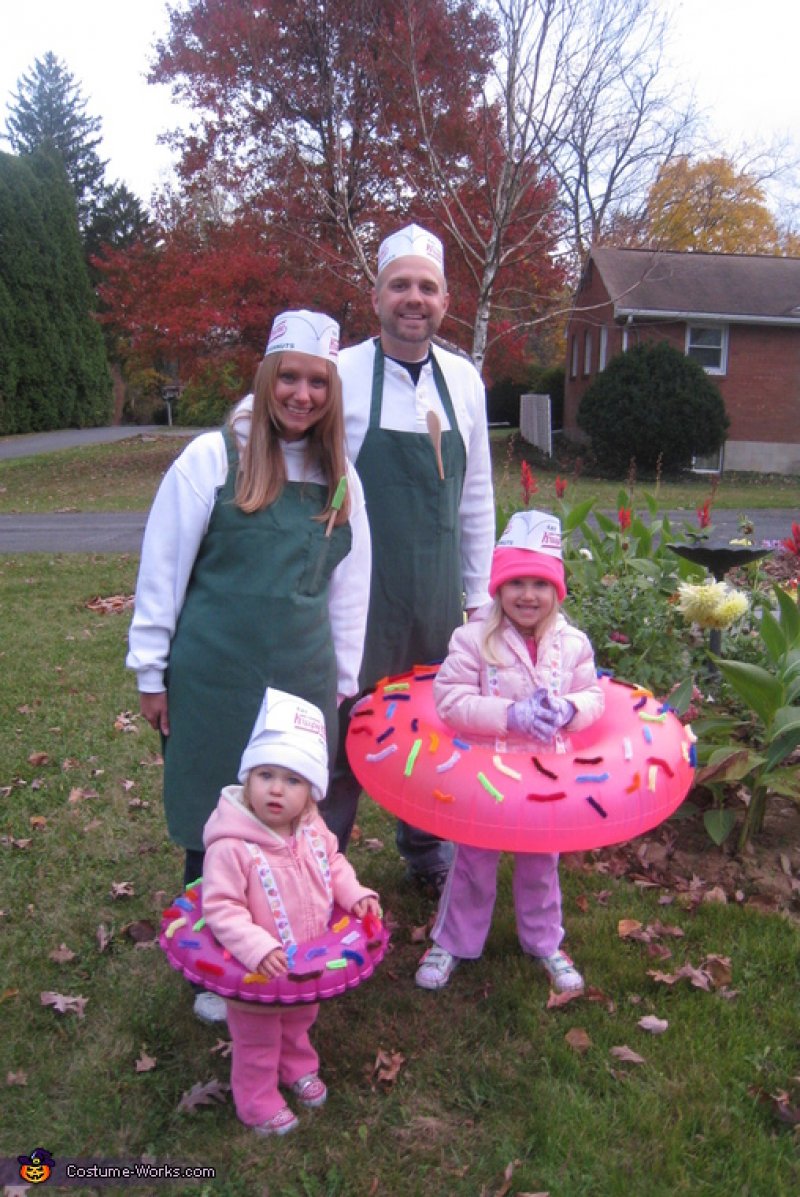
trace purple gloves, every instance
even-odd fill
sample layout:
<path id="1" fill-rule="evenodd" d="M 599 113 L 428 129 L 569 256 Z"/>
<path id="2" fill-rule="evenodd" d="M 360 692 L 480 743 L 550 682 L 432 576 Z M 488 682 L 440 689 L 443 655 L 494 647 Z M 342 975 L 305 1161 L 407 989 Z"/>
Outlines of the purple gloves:
<path id="1" fill-rule="evenodd" d="M 571 721 L 575 714 L 576 707 L 569 700 L 550 695 L 544 687 L 538 689 L 528 698 L 512 703 L 507 712 L 507 725 L 509 733 L 513 732 L 547 742 L 553 739 L 556 731 Z"/>

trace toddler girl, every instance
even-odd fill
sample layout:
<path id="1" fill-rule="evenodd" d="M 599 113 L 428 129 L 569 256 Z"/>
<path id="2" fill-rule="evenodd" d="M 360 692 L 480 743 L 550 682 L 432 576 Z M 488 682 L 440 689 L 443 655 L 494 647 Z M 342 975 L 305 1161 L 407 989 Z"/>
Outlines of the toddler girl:
<path id="1" fill-rule="evenodd" d="M 239 785 L 225 786 L 204 830 L 203 908 L 207 923 L 219 942 L 249 970 L 275 978 L 288 971 L 287 948 L 326 932 L 334 901 L 358 917 L 381 913 L 376 893 L 360 885 L 351 865 L 339 851 L 337 840 L 315 811 L 329 783 L 324 717 L 317 707 L 283 691 L 268 688 L 239 769 Z M 285 1134 L 297 1127 L 298 1120 L 278 1090 L 283 1084 L 305 1108 L 320 1107 L 328 1093 L 318 1074 L 319 1060 L 308 1035 L 318 1013 L 319 1003 L 275 1006 L 228 1000 L 227 1019 L 232 1041 L 231 1087 L 238 1117 L 261 1135 Z"/>
<path id="2" fill-rule="evenodd" d="M 572 626 L 559 610 L 566 593 L 559 520 L 538 510 L 515 513 L 493 554 L 489 591 L 493 601 L 476 611 L 468 623 L 453 632 L 446 657 L 434 683 L 434 697 L 441 720 L 474 740 L 493 742 L 496 751 L 532 751 L 531 739 L 564 753 L 566 729 L 582 729 L 602 715 L 603 697 L 597 678 L 592 647 L 584 633 Z M 416 973 L 416 984 L 425 989 L 443 988 L 461 959 L 480 957 L 487 937 L 496 894 L 497 851 L 457 845 L 432 932 L 433 945 L 424 956 Z M 540 961 L 558 992 L 582 988 L 584 980 L 560 946 L 563 936 L 557 854 L 515 853 L 513 892 L 518 935 L 524 951 Z"/>

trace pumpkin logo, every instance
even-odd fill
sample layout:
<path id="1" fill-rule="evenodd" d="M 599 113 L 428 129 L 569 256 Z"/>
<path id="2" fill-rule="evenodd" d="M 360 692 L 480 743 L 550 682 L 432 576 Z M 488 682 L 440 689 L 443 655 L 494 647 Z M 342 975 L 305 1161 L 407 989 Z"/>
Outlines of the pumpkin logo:
<path id="1" fill-rule="evenodd" d="M 29 1184 L 38 1184 L 47 1181 L 56 1162 L 51 1153 L 42 1148 L 37 1148 L 28 1156 L 19 1155 L 18 1160 L 20 1177 Z"/>

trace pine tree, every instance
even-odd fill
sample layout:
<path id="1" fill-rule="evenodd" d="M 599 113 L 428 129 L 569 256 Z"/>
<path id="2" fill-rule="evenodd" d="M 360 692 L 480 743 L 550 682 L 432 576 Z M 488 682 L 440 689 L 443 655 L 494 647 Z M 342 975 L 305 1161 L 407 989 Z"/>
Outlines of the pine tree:
<path id="1" fill-rule="evenodd" d="M 6 136 L 14 152 L 21 155 L 49 146 L 58 151 L 75 196 L 80 231 L 84 236 L 94 218 L 107 164 L 99 156 L 101 120 L 86 113 L 87 101 L 81 94 L 80 88 L 65 64 L 48 50 L 43 59 L 36 59 L 33 69 L 18 80 L 18 91 L 13 94 L 6 124 Z"/>

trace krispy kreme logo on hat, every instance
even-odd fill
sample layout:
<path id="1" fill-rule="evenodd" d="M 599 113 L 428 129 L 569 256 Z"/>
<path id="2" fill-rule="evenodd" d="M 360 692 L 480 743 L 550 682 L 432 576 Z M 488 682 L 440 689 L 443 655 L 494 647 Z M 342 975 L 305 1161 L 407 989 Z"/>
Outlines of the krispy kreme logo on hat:
<path id="1" fill-rule="evenodd" d="M 420 257 L 433 263 L 440 272 L 444 273 L 444 252 L 442 242 L 433 234 L 416 224 L 411 224 L 386 238 L 380 245 L 378 256 L 378 274 L 393 261 L 399 258 L 409 256 Z"/>
<path id="2" fill-rule="evenodd" d="M 303 310 L 282 312 L 274 319 L 264 356 L 281 352 L 298 352 L 321 358 L 335 364 L 338 358 L 339 344 L 339 324 L 326 314 Z"/>
<path id="3" fill-rule="evenodd" d="M 324 722 L 317 717 L 307 708 L 303 708 L 298 705 L 295 711 L 293 724 L 295 728 L 318 736 L 326 743 L 326 730 Z"/>

